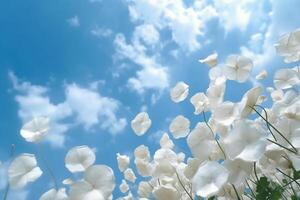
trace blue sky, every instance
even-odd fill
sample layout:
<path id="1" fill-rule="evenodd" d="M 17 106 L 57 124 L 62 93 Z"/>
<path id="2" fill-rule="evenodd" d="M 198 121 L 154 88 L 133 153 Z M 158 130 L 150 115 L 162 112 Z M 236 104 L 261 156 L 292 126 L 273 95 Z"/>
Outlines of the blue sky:
<path id="1" fill-rule="evenodd" d="M 116 153 L 131 155 L 134 149 L 141 144 L 147 144 L 152 153 L 159 147 L 158 142 L 162 133 L 167 132 L 170 120 L 179 114 L 187 115 L 192 121 L 192 128 L 201 118 L 192 115 L 193 107 L 188 101 L 178 104 L 171 103 L 168 90 L 179 81 L 183 81 L 190 85 L 190 95 L 200 91 L 205 91 L 209 83 L 207 66 L 197 61 L 215 51 L 219 54 L 220 66 L 229 54 L 243 54 L 253 59 L 255 65 L 252 74 L 252 78 L 262 69 L 268 69 L 270 77 L 260 83 L 266 86 L 271 85 L 272 75 L 276 68 L 287 66 L 275 53 L 273 46 L 280 35 L 300 27 L 300 18 L 298 11 L 300 4 L 298 0 L 277 1 L 273 0 L 208 0 L 204 1 L 180 0 L 162 0 L 158 1 L 142 0 L 52 0 L 46 1 L 24 0 L 0 1 L 0 108 L 1 112 L 0 129 L 0 159 L 3 163 L 0 167 L 0 194 L 5 186 L 5 172 L 11 144 L 17 145 L 15 155 L 25 152 L 37 154 L 39 164 L 44 172 L 43 176 L 36 182 L 19 191 L 12 190 L 8 199 L 21 200 L 38 199 L 42 193 L 51 188 L 51 181 L 38 152 L 42 151 L 59 182 L 71 175 L 64 166 L 64 157 L 69 148 L 79 145 L 88 145 L 97 151 L 97 163 L 111 166 L 115 172 L 117 185 L 121 183 L 122 175 L 117 169 Z M 26 142 L 19 134 L 22 124 L 37 115 L 49 115 L 52 121 L 50 134 L 45 141 L 37 145 Z M 130 122 L 140 110 L 147 110 L 152 120 L 152 126 L 145 136 L 137 137 L 130 128 Z M 257 82 L 249 81 L 241 85 L 228 81 L 225 99 L 239 102 L 243 93 Z M 177 150 L 190 154 L 184 139 L 174 141 L 178 146 Z M 117 187 L 113 195 L 118 198 L 121 194 Z"/>

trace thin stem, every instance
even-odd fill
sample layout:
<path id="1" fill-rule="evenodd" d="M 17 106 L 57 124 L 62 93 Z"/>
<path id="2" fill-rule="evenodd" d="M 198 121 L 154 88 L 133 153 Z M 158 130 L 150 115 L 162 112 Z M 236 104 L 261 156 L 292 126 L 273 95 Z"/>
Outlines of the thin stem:
<path id="1" fill-rule="evenodd" d="M 253 196 L 255 199 L 256 197 L 254 193 L 247 180 L 246 178 L 245 181 L 248 187 L 249 188 L 252 195 L 250 196 Z"/>
<path id="2" fill-rule="evenodd" d="M 238 200 L 241 200 L 241 198 L 240 198 L 235 186 L 233 185 L 235 184 L 231 184 L 234 190 Z"/>
<path id="3" fill-rule="evenodd" d="M 268 121 L 265 117 L 263 117 L 254 107 L 248 106 L 255 111 L 264 121 L 278 133 L 289 145 L 293 148 L 295 152 L 294 153 L 296 152 L 297 154 L 297 150 L 285 136 L 275 127 L 269 122 Z M 254 105 L 256 106 L 260 107 L 258 105 Z M 278 143 L 273 143 L 276 144 L 278 145 Z M 264 107 L 262 107 L 260 106 L 262 108 Z"/>
<path id="4" fill-rule="evenodd" d="M 7 185 L 5 189 L 3 200 L 6 200 L 10 189 L 10 185 L 8 181 L 7 184 Z M 15 151 L 15 146 L 13 143 L 11 146 L 10 158 L 11 160 L 13 156 Z M 11 164 L 11 161 L 10 162 Z"/>
<path id="5" fill-rule="evenodd" d="M 287 174 L 283 172 L 283 171 L 278 168 L 275 169 L 284 175 L 292 180 L 294 180 L 295 183 L 299 186 L 300 186 L 300 183 L 296 180 Z"/>
<path id="6" fill-rule="evenodd" d="M 45 158 L 43 153 L 41 149 L 39 151 L 40 157 L 44 163 L 48 172 L 49 172 L 49 174 L 54 184 L 56 190 L 58 190 L 58 186 L 57 181 L 55 177 L 54 172 L 53 172 Z"/>
<path id="7" fill-rule="evenodd" d="M 270 122 L 269 124 L 268 116 L 267 112 L 265 108 L 259 105 L 255 105 L 255 106 L 260 108 L 264 111 L 266 118 L 265 116 L 266 120 L 266 124 L 268 129 L 273 137 L 276 142 L 277 140 L 273 132 L 270 127 Z M 260 117 L 261 115 L 261 114 L 257 112 L 256 112 Z"/>
<path id="8" fill-rule="evenodd" d="M 181 180 L 180 179 L 178 174 L 177 171 L 175 171 L 177 178 L 181 186 L 184 190 L 191 200 L 193 200 L 193 197 L 192 196 L 187 190 L 184 186 Z"/>
<path id="9" fill-rule="evenodd" d="M 209 128 L 213 138 L 214 138 L 218 146 L 223 154 L 224 158 L 225 159 L 226 159 L 226 155 L 225 152 L 219 142 L 215 137 L 214 133 L 211 127 L 208 123 L 207 118 L 206 120 L 206 116 L 204 112 L 205 111 L 202 112 L 204 121 L 206 124 L 208 128 Z"/>
<path id="10" fill-rule="evenodd" d="M 296 154 L 298 153 L 282 145 L 277 142 L 273 141 L 269 139 L 266 139 L 270 142 L 273 143 L 282 148 L 286 150 L 291 152 L 292 153 Z"/>

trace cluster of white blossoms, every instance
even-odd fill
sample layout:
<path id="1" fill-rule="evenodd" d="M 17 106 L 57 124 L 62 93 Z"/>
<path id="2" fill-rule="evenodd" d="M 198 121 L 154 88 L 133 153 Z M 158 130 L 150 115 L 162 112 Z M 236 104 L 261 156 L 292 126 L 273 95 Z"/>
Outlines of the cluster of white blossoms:
<path id="1" fill-rule="evenodd" d="M 77 146 L 70 149 L 65 158 L 65 167 L 78 178 L 74 180 L 68 178 L 63 181 L 61 189 L 56 182 L 55 187 L 42 195 L 39 200 L 107 200 L 111 199 L 128 200 L 136 199 L 145 200 L 149 199 L 166 200 L 195 200 L 201 198 L 214 198 L 222 200 L 237 199 L 263 199 L 267 197 L 260 195 L 278 195 L 268 199 L 298 199 L 300 195 L 300 158 L 299 154 L 300 144 L 300 97 L 299 93 L 300 77 L 300 66 L 276 70 L 274 77 L 274 87 L 254 86 L 245 93 L 239 102 L 232 102 L 224 99 L 227 81 L 246 82 L 250 77 L 253 66 L 251 59 L 241 55 L 229 55 L 224 64 L 218 64 L 218 54 L 216 53 L 198 61 L 207 64 L 210 68 L 209 74 L 210 82 L 208 90 L 189 95 L 189 86 L 183 82 L 179 82 L 170 90 L 170 96 L 173 102 L 180 103 L 188 98 L 194 109 L 194 114 L 203 117 L 193 128 L 189 119 L 180 114 L 169 123 L 169 133 L 164 133 L 160 140 L 160 148 L 151 155 L 148 147 L 142 144 L 134 149 L 134 157 L 131 162 L 129 155 L 116 154 L 116 161 L 124 177 L 118 188 L 125 196 L 113 198 L 112 194 L 116 186 L 114 172 L 109 166 L 95 164 L 96 157 L 94 151 L 87 146 Z M 8 180 L 10 188 L 20 188 L 38 179 L 43 173 L 39 167 L 34 154 L 21 154 L 11 161 L 8 172 Z M 279 54 L 284 57 L 284 61 L 288 63 L 300 61 L 300 29 L 283 36 L 275 46 Z M 47 133 L 51 119 L 44 117 L 38 117 L 25 124 L 21 130 L 22 137 L 29 142 L 39 142 Z M 150 117 L 146 112 L 141 112 L 130 122 L 134 133 L 138 136 L 144 135 L 152 124 Z M 176 140 L 185 140 L 191 152 L 177 152 L 172 138 Z M 267 77 L 268 71 L 264 70 L 255 76 L 258 81 Z M 282 189 L 275 190 L 278 185 Z M 278 192 L 273 194 L 270 190 Z"/>

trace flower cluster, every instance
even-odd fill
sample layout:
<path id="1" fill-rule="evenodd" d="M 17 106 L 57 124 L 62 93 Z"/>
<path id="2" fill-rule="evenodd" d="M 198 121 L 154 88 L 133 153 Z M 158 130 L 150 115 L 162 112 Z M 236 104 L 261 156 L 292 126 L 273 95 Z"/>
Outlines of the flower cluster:
<path id="1" fill-rule="evenodd" d="M 170 135 L 164 132 L 160 140 L 160 147 L 152 156 L 147 146 L 141 145 L 134 150 L 134 165 L 136 169 L 130 168 L 130 158 L 126 155 L 116 154 L 119 171 L 123 173 L 124 178 L 118 188 L 125 196 L 117 198 L 123 200 L 137 199 L 178 200 L 193 200 L 204 198 L 225 200 L 230 199 L 296 199 L 300 198 L 300 102 L 299 88 L 300 82 L 300 67 L 286 68 L 277 70 L 274 75 L 274 87 L 265 88 L 260 84 L 252 88 L 245 93 L 239 102 L 232 102 L 224 99 L 227 81 L 235 81 L 241 84 L 249 79 L 253 66 L 252 60 L 242 55 L 230 55 L 223 65 L 218 63 L 218 54 L 214 53 L 198 62 L 207 64 L 210 68 L 209 74 L 210 84 L 206 91 L 193 94 L 190 98 L 190 102 L 194 109 L 194 115 L 201 115 L 202 120 L 192 127 L 189 119 L 180 114 L 172 120 L 169 126 Z M 67 179 L 63 181 L 64 188 L 55 187 L 42 195 L 40 200 L 99 200 L 118 199 L 111 195 L 115 188 L 115 179 L 113 170 L 109 166 L 95 164 L 95 152 L 87 146 L 78 146 L 69 150 L 65 158 L 65 166 L 72 173 L 81 173 L 82 177 L 77 180 Z M 10 163 L 8 174 L 9 187 L 22 187 L 38 179 L 43 173 L 37 165 L 37 161 L 34 154 L 21 154 Z M 284 57 L 284 61 L 288 63 L 300 61 L 300 29 L 283 36 L 275 46 L 279 55 Z M 48 130 L 50 120 L 45 117 L 38 117 L 25 124 L 21 130 L 22 137 L 29 142 L 38 142 L 44 137 Z M 146 112 L 140 112 L 131 122 L 132 131 L 138 136 L 144 135 L 152 124 L 150 117 Z M 178 82 L 170 91 L 171 100 L 177 104 L 189 98 L 189 86 L 183 82 Z M 181 152 L 177 153 L 172 139 L 185 139 L 191 153 L 190 157 Z M 268 77 L 267 70 L 262 70 L 256 77 L 257 81 Z M 137 188 L 136 192 L 130 191 Z"/>

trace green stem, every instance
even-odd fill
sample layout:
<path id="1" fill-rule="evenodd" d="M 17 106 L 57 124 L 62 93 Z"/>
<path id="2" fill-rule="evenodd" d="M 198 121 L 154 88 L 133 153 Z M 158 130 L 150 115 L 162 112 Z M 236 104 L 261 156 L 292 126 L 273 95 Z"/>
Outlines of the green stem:
<path id="1" fill-rule="evenodd" d="M 270 123 L 269 123 L 267 111 L 266 112 L 265 108 L 259 105 L 255 105 L 255 106 L 260 108 L 264 111 L 266 118 L 265 116 L 266 120 L 267 127 L 273 137 L 276 142 L 277 140 L 273 132 L 270 127 Z M 263 116 L 258 112 L 255 110 L 256 113 L 261 117 Z"/>
<path id="2" fill-rule="evenodd" d="M 298 151 L 285 136 L 275 127 L 264 117 L 253 107 L 249 106 L 251 108 L 261 117 L 264 121 L 278 133 L 294 150 L 294 154 L 295 152 L 297 153 Z M 265 109 L 263 107 L 256 105 L 255 106 Z M 278 145 L 280 143 L 277 143 L 273 142 L 273 143 Z M 282 145 L 281 146 L 282 148 Z"/>
<path id="3" fill-rule="evenodd" d="M 253 191 L 248 182 L 246 178 L 245 181 L 249 189 L 250 189 L 251 195 L 253 198 L 256 198 L 256 196 Z"/>
<path id="4" fill-rule="evenodd" d="M 57 181 L 55 177 L 54 173 L 50 167 L 44 156 L 44 155 L 41 149 L 40 148 L 39 153 L 40 157 L 44 163 L 48 172 L 49 172 L 49 174 L 54 184 L 56 190 L 58 190 L 58 186 Z"/>
<path id="5" fill-rule="evenodd" d="M 234 190 L 238 200 L 241 200 L 241 198 L 240 198 L 236 188 L 234 185 L 235 184 L 231 184 Z"/>
<path id="6" fill-rule="evenodd" d="M 283 172 L 283 171 L 278 168 L 275 169 L 284 175 L 292 180 L 299 186 L 300 186 L 300 183 L 296 180 L 287 174 Z"/>
<path id="7" fill-rule="evenodd" d="M 178 175 L 177 171 L 175 171 L 177 178 L 181 186 L 184 190 L 191 200 L 193 200 L 193 198 L 189 192 L 187 191 L 182 182 L 180 179 L 179 175 Z"/>
<path id="8" fill-rule="evenodd" d="M 215 137 L 214 133 L 211 127 L 208 123 L 207 118 L 206 120 L 206 116 L 204 112 L 205 111 L 202 112 L 204 121 L 208 128 L 209 128 L 212 135 L 212 136 L 216 142 L 222 153 L 223 153 L 224 159 L 226 159 L 226 155 L 225 152 L 219 142 Z"/>

